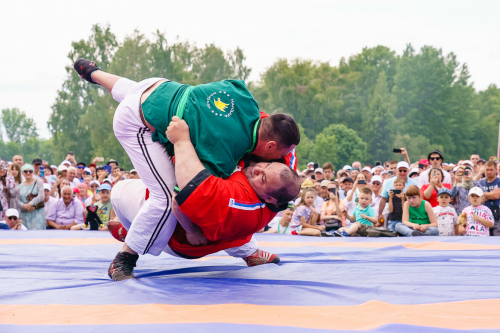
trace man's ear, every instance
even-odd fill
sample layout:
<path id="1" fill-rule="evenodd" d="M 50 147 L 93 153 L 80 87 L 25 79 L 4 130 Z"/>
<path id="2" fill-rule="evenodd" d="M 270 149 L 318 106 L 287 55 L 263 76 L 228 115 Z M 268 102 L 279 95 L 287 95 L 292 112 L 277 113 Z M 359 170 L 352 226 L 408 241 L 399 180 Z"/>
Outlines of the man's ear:
<path id="1" fill-rule="evenodd" d="M 265 202 L 270 204 L 277 205 L 277 203 L 278 203 L 276 199 L 272 197 L 268 197 L 270 198 L 265 199 Z"/>
<path id="2" fill-rule="evenodd" d="M 266 151 L 267 150 L 274 149 L 277 147 L 277 143 L 274 141 L 268 141 L 265 146 Z"/>

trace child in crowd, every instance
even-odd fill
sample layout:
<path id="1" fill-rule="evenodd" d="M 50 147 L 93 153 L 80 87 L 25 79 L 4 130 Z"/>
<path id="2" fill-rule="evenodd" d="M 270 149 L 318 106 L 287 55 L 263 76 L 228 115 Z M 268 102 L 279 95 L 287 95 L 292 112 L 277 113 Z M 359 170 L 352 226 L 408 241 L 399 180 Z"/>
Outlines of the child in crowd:
<path id="1" fill-rule="evenodd" d="M 439 205 L 433 208 L 434 213 L 438 222 L 439 236 L 459 236 L 458 227 L 458 217 L 455 209 L 450 205 L 451 197 L 451 191 L 446 188 L 441 188 L 438 193 L 437 198 Z"/>
<path id="2" fill-rule="evenodd" d="M 479 187 L 473 187 L 469 192 L 469 201 L 471 202 L 471 206 L 467 206 L 462 213 L 465 213 L 467 218 L 467 222 L 465 230 L 465 236 L 490 236 L 489 228 L 493 227 L 494 223 L 493 215 L 491 211 L 487 206 L 483 205 L 483 190 Z"/>
<path id="3" fill-rule="evenodd" d="M 351 226 L 347 227 L 342 227 L 333 233 L 337 236 L 344 237 L 348 237 L 356 233 L 361 236 L 367 236 L 367 230 L 373 227 L 374 223 L 377 223 L 377 217 L 374 210 L 370 205 L 372 198 L 372 190 L 367 187 L 362 187 L 360 191 L 358 199 L 358 205 L 356 206 L 352 215 L 347 214 L 346 216 L 351 222 L 355 222 Z"/>
<path id="4" fill-rule="evenodd" d="M 438 236 L 439 232 L 437 220 L 431 205 L 430 203 L 422 199 L 420 190 L 417 186 L 412 185 L 407 188 L 406 195 L 407 200 L 403 206 L 403 221 L 395 227 L 396 231 L 403 236 Z"/>
<path id="5" fill-rule="evenodd" d="M 404 202 L 405 204 L 405 195 L 403 192 L 405 185 L 405 179 L 396 178 L 394 182 L 394 189 L 389 192 L 388 206 L 390 214 L 388 216 L 388 223 L 387 228 L 390 230 L 396 232 L 395 227 L 398 223 L 402 223 L 403 207 Z M 394 190 L 398 191 L 401 193 L 395 194 Z"/>
<path id="6" fill-rule="evenodd" d="M 315 188 L 307 188 L 303 191 L 301 199 L 294 212 L 289 226 L 291 230 L 291 234 L 295 235 L 299 235 L 320 236 L 322 231 L 324 230 L 324 226 L 317 226 L 316 222 L 318 218 L 318 212 L 314 207 L 314 201 L 316 197 L 316 193 Z"/>
<path id="7" fill-rule="evenodd" d="M 270 221 L 268 225 L 271 228 L 264 233 L 291 234 L 291 230 L 289 227 L 295 208 L 294 203 L 289 203 L 286 210 L 283 211 L 281 217 L 277 216 Z"/>
<path id="8" fill-rule="evenodd" d="M 102 227 L 99 227 L 99 231 L 108 231 L 107 225 L 109 221 L 115 219 L 115 214 L 110 200 L 111 186 L 108 184 L 102 184 L 99 189 L 97 193 L 93 197 L 92 201 L 92 205 L 87 208 L 95 211 L 99 218 L 102 223 Z M 71 230 L 89 230 L 91 226 L 84 223 L 78 224 L 71 227 Z"/>

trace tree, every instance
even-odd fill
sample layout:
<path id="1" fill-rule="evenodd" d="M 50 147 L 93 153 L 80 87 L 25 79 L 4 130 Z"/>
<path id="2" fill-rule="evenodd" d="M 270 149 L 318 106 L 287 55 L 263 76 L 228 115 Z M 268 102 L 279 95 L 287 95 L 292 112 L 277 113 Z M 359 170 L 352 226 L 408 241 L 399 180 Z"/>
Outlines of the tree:
<path id="1" fill-rule="evenodd" d="M 302 170 L 306 168 L 309 161 L 309 156 L 314 146 L 314 145 L 313 141 L 306 136 L 304 132 L 304 127 L 303 129 L 302 125 L 298 124 L 299 129 L 300 133 L 300 141 L 299 146 L 298 144 L 296 148 L 297 162 L 298 162 L 297 166 L 298 170 Z"/>
<path id="2" fill-rule="evenodd" d="M 21 145 L 30 137 L 38 137 L 36 125 L 33 119 L 26 116 L 25 112 L 21 111 L 17 108 L 10 109 L 2 109 L 2 123 L 6 136 L 9 140 Z"/>

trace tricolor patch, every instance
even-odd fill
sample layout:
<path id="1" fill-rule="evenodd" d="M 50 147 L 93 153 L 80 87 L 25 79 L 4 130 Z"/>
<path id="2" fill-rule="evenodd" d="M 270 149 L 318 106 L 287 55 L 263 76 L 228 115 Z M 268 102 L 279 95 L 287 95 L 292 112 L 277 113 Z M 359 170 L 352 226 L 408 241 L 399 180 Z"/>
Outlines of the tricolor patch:
<path id="1" fill-rule="evenodd" d="M 231 198 L 229 202 L 229 207 L 238 209 L 250 211 L 260 209 L 265 207 L 265 203 L 259 202 L 250 203 L 246 202 L 239 202 L 234 199 Z"/>

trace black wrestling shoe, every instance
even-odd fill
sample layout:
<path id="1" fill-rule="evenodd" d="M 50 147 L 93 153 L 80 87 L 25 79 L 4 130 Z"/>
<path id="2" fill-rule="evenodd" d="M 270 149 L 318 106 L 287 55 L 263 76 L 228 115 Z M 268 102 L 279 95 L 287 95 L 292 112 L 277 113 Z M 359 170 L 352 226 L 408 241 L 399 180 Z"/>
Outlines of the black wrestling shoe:
<path id="1" fill-rule="evenodd" d="M 101 69 L 96 66 L 95 62 L 82 58 L 80 58 L 76 60 L 74 64 L 74 68 L 81 77 L 87 81 L 91 83 L 96 84 L 92 79 L 91 74 L 95 71 Z"/>
<path id="2" fill-rule="evenodd" d="M 110 265 L 108 270 L 108 274 L 111 279 L 115 281 L 120 281 L 128 279 L 135 279 L 133 272 L 134 267 L 136 267 L 136 263 L 139 257 L 140 256 L 136 254 L 134 255 L 127 252 L 119 252 Z"/>

